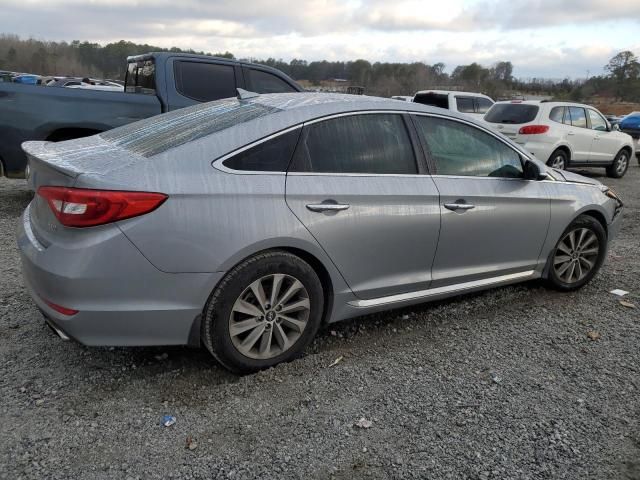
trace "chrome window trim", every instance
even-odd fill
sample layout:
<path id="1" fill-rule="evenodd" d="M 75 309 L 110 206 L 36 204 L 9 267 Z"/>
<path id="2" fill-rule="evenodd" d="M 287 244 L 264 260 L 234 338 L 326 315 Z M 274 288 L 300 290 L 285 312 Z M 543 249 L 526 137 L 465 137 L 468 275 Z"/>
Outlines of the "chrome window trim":
<path id="1" fill-rule="evenodd" d="M 367 308 L 430 297 L 438 295 L 467 290 L 514 280 L 532 277 L 536 274 L 534 269 L 520 272 L 482 279 L 418 291 L 364 300 L 356 300 L 348 302 L 350 306 L 361 308 Z"/>
<path id="2" fill-rule="evenodd" d="M 526 160 L 531 160 L 530 155 L 509 143 L 501 135 L 471 121 L 447 115 L 409 110 L 395 110 L 372 110 L 352 111 L 329 115 L 310 120 L 275 133 L 239 148 L 216 159 L 212 162 L 212 166 L 218 170 L 226 173 L 238 175 L 260 175 L 325 176 L 372 177 L 441 177 L 464 178 L 483 178 L 497 180 L 537 181 L 514 178 L 467 176 L 434 175 L 429 173 L 419 174 L 386 174 L 364 173 L 314 172 L 293 172 L 237 170 L 226 167 L 222 162 L 253 147 L 299 128 L 332 119 L 350 116 L 368 114 L 388 114 L 413 115 L 440 118 L 461 123 L 478 129 L 492 136 L 517 153 Z"/>
<path id="3" fill-rule="evenodd" d="M 238 175 L 271 175 L 284 176 L 288 173 L 285 171 L 256 171 L 231 169 L 223 164 L 224 161 L 263 143 L 295 130 L 303 128 L 303 124 L 298 124 L 265 137 L 239 148 L 216 159 L 212 163 L 213 167 L 223 172 Z"/>

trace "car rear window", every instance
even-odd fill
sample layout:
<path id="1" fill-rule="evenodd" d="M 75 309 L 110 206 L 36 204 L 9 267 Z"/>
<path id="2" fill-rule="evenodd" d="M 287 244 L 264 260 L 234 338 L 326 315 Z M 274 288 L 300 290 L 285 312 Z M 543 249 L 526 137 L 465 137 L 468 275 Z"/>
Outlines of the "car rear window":
<path id="1" fill-rule="evenodd" d="M 448 109 L 448 96 L 445 94 L 439 94 L 431 92 L 426 93 L 420 93 L 416 94 L 414 98 L 414 102 L 422 104 L 441 108 Z"/>
<path id="2" fill-rule="evenodd" d="M 125 79 L 125 91 L 131 93 L 136 93 L 155 94 L 155 64 L 153 59 L 146 60 L 135 62 L 129 62 L 127 69 L 127 73 Z"/>
<path id="3" fill-rule="evenodd" d="M 242 123 L 280 111 L 277 107 L 252 102 L 240 101 L 234 98 L 215 101 L 209 103 L 196 105 L 146 119 L 99 134 L 103 139 L 113 144 L 145 157 L 156 155 L 170 149 Z"/>
<path id="4" fill-rule="evenodd" d="M 495 104 L 488 112 L 485 116 L 484 120 L 491 123 L 514 124 L 522 124 L 531 122 L 535 119 L 539 111 L 539 107 L 535 105 L 523 104 Z"/>

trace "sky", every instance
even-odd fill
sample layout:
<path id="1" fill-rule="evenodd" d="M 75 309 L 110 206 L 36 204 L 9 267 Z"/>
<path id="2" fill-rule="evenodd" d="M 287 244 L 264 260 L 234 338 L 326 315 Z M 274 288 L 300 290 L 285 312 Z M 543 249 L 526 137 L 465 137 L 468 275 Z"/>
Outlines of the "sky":
<path id="1" fill-rule="evenodd" d="M 372 61 L 444 63 L 450 73 L 455 66 L 477 62 L 487 67 L 498 61 L 512 61 L 516 77 L 577 78 L 602 74 L 604 65 L 618 51 L 631 50 L 640 55 L 640 0 L 288 0 L 0 0 L 0 32 L 46 40 L 88 40 L 92 42 L 106 43 L 122 39 L 164 47 L 174 46 L 214 52 L 231 51 L 236 57 L 260 59 L 351 60 L 362 58 Z"/>

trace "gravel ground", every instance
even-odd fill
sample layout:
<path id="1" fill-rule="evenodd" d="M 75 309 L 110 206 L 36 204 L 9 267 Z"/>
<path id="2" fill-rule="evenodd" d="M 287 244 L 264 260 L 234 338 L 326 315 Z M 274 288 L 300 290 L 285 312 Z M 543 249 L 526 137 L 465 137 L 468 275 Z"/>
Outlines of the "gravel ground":
<path id="1" fill-rule="evenodd" d="M 546 290 L 537 282 L 490 291 L 335 325 L 325 329 L 303 359 L 242 379 L 225 372 L 202 350 L 178 348 L 100 349 L 61 341 L 50 332 L 23 288 L 14 234 L 18 217 L 30 198 L 23 182 L 0 179 L 0 478 L 7 478 L 437 478 L 500 479 L 505 478 L 640 479 L 640 310 L 623 307 L 609 291 L 618 287 L 631 292 L 626 298 L 640 306 L 640 169 L 635 162 L 623 180 L 610 180 L 596 171 L 588 172 L 614 187 L 626 202 L 625 223 L 601 273 L 583 290 L 568 295 Z M 160 425 L 163 415 L 175 415 L 176 423 L 168 428 Z"/>

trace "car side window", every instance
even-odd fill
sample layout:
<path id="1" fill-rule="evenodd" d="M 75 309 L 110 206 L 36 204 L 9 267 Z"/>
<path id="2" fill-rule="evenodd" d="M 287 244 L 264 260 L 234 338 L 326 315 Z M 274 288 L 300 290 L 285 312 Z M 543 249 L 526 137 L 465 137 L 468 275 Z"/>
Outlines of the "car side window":
<path id="1" fill-rule="evenodd" d="M 253 92 L 264 94 L 267 93 L 280 93 L 293 92 L 297 91 L 292 86 L 282 79 L 273 74 L 261 70 L 251 69 L 252 68 L 243 70 L 248 77 L 248 88 Z"/>
<path id="2" fill-rule="evenodd" d="M 436 175 L 443 175 L 491 177 L 510 178 L 523 178 L 523 170 L 521 158 L 517 152 L 493 136 L 475 127 L 457 121 L 425 116 L 414 116 L 419 132 L 428 146 L 431 157 L 436 165 Z"/>
<path id="3" fill-rule="evenodd" d="M 607 123 L 603 117 L 594 110 L 588 109 L 588 113 L 590 118 L 591 128 L 598 131 L 608 131 L 608 127 Z"/>
<path id="4" fill-rule="evenodd" d="M 559 123 L 563 123 L 565 107 L 561 106 L 556 106 L 558 107 L 553 107 L 549 115 L 549 119 L 552 121 Z"/>
<path id="5" fill-rule="evenodd" d="M 177 91 L 181 94 L 189 98 L 202 102 L 217 100 L 236 96 L 236 85 L 234 67 L 231 65 L 186 61 L 174 61 L 174 71 Z"/>
<path id="6" fill-rule="evenodd" d="M 359 114 L 329 119 L 306 126 L 298 146 L 290 171 L 303 172 L 334 173 L 388 174 L 417 174 L 417 164 L 410 138 L 403 117 L 398 114 Z"/>
<path id="7" fill-rule="evenodd" d="M 587 121 L 585 112 L 584 108 L 580 107 L 568 107 L 571 115 L 571 121 L 573 126 L 581 128 L 587 128 Z"/>
<path id="8" fill-rule="evenodd" d="M 243 171 L 282 172 L 286 172 L 287 169 L 296 147 L 301 130 L 302 129 L 298 128 L 289 132 L 277 136 L 271 139 L 261 143 L 227 159 L 222 162 L 225 167 L 236 170 Z"/>
<path id="9" fill-rule="evenodd" d="M 456 97 L 456 104 L 458 112 L 465 113 L 475 113 L 474 106 L 474 102 L 473 97 Z"/>
<path id="10" fill-rule="evenodd" d="M 476 99 L 477 113 L 484 114 L 493 106 L 493 102 L 483 97 L 477 97 Z"/>

